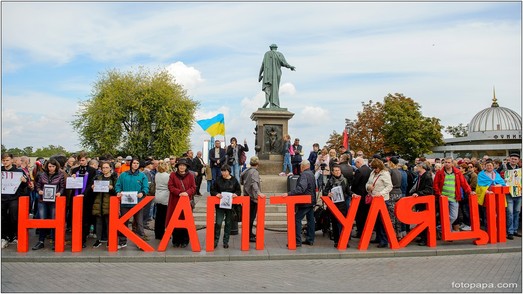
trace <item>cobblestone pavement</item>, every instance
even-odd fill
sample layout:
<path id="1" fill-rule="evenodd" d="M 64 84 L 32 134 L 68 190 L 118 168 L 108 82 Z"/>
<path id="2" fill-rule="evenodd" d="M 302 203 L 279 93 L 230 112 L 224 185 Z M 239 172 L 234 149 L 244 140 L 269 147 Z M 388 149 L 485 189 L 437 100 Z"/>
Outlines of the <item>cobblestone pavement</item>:
<path id="1" fill-rule="evenodd" d="M 512 253 L 480 254 L 416 257 L 333 259 L 295 260 L 222 261 L 189 263 L 56 263 L 2 262 L 1 292 L 521 292 L 522 269 L 521 252 Z"/>

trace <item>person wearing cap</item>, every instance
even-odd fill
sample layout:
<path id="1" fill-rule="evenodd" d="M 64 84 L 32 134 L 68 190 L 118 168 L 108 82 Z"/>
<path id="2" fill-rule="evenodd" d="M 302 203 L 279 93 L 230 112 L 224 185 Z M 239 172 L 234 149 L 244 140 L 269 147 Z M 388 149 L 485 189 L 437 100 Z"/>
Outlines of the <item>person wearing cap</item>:
<path id="1" fill-rule="evenodd" d="M 227 163 L 231 169 L 232 174 L 239 182 L 240 178 L 240 170 L 241 166 L 245 163 L 246 159 L 245 151 L 246 152 L 250 151 L 249 150 L 246 139 L 244 139 L 244 145 L 238 144 L 236 138 L 232 137 L 230 140 L 230 144 L 227 148 L 226 154 L 227 156 Z"/>
<path id="2" fill-rule="evenodd" d="M 231 193 L 233 198 L 241 195 L 241 187 L 237 179 L 231 175 L 231 169 L 227 164 L 221 165 L 221 177 L 217 178 L 211 188 L 210 194 L 221 199 L 223 191 Z M 231 231 L 233 219 L 233 214 L 234 204 L 232 209 L 221 208 L 216 204 L 216 216 L 214 238 L 214 248 L 217 247 L 220 237 L 222 222 L 225 222 L 223 241 L 223 248 L 229 248 L 229 239 Z"/>
<path id="3" fill-rule="evenodd" d="M 301 172 L 300 166 L 302 159 L 303 152 L 302 149 L 302 145 L 298 144 L 300 143 L 300 139 L 299 138 L 295 138 L 294 142 L 291 146 L 291 148 L 293 148 L 294 155 L 291 155 L 291 159 L 292 173 L 295 174 L 299 175 Z"/>
<path id="4" fill-rule="evenodd" d="M 263 79 L 262 86 L 262 91 L 264 91 L 266 95 L 266 99 L 265 104 L 261 107 L 263 108 L 267 107 L 272 108 L 280 108 L 279 93 L 279 89 L 282 71 L 281 73 L 281 66 L 291 69 L 291 71 L 295 71 L 295 67 L 287 63 L 283 54 L 277 51 L 277 44 L 272 44 L 269 46 L 270 50 L 265 53 L 261 67 L 259 73 L 259 77 L 258 81 L 261 82 Z"/>
<path id="5" fill-rule="evenodd" d="M 118 197 L 122 197 L 122 192 L 137 192 L 137 199 L 139 203 L 149 192 L 149 184 L 146 175 L 139 170 L 140 162 L 138 158 L 133 158 L 131 161 L 131 169 L 121 174 L 116 183 L 115 190 Z M 133 225 L 136 229 L 136 233 L 143 239 L 145 236 L 143 225 L 143 211 L 141 208 L 133 217 Z M 137 204 L 126 204 L 121 204 L 120 211 L 120 215 L 124 215 Z M 124 235 L 120 235 L 118 248 L 120 249 L 127 246 L 127 237 Z M 128 227 L 128 219 L 124 224 Z"/>
<path id="6" fill-rule="evenodd" d="M 243 194 L 250 197 L 250 209 L 249 232 L 249 242 L 256 242 L 256 236 L 253 232 L 253 224 L 256 217 L 257 212 L 258 196 L 263 198 L 267 197 L 261 192 L 261 187 L 260 185 L 261 181 L 258 170 L 259 160 L 257 156 L 250 157 L 250 167 L 241 173 L 240 182 L 243 187 Z"/>
<path id="7" fill-rule="evenodd" d="M 120 175 L 124 172 L 130 170 L 131 166 L 132 156 L 127 156 L 125 159 L 125 163 L 120 166 L 119 169 L 115 169 L 119 176 Z"/>
<path id="8" fill-rule="evenodd" d="M 188 161 L 184 158 L 180 158 L 175 164 L 176 172 L 172 172 L 169 177 L 168 186 L 170 192 L 167 210 L 165 226 L 167 227 L 178 202 L 181 197 L 188 197 L 192 200 L 194 200 L 194 196 L 196 192 L 196 187 L 194 175 L 188 170 Z M 186 248 L 189 242 L 189 237 L 187 229 L 181 228 L 174 228 L 172 235 L 172 243 L 174 247 L 179 247 Z"/>
<path id="9" fill-rule="evenodd" d="M 506 212 L 507 236 L 512 236 L 523 237 L 518 231 L 519 221 L 519 215 L 521 211 L 522 203 L 521 173 L 522 171 L 520 164 L 519 166 L 520 159 L 520 155 L 517 153 L 511 153 L 510 156 L 509 162 L 507 162 L 504 172 L 505 180 L 510 189 L 510 193 L 506 194 L 507 205 Z"/>

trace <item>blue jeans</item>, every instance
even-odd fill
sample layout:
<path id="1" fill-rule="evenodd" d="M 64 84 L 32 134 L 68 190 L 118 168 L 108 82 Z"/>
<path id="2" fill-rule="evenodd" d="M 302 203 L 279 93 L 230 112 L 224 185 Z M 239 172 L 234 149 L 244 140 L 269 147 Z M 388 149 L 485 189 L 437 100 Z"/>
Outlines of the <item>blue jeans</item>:
<path id="1" fill-rule="evenodd" d="M 506 215 L 506 220 L 507 232 L 508 234 L 512 234 L 517 233 L 519 224 L 519 214 L 521 210 L 522 204 L 522 197 L 513 197 L 509 194 L 507 194 L 506 197 L 507 202 Z"/>
<path id="2" fill-rule="evenodd" d="M 382 245 L 388 245 L 388 238 L 385 232 L 384 225 L 379 216 L 378 218 L 375 225 L 376 235 L 376 241 L 379 241 L 379 244 Z M 386 200 L 385 202 L 388 208 L 391 204 L 390 200 Z M 387 213 L 390 210 L 390 209 L 387 209 Z"/>
<path id="3" fill-rule="evenodd" d="M 452 225 L 454 222 L 458 217 L 459 207 L 459 203 L 457 202 L 452 202 L 450 201 L 448 202 L 449 206 L 449 212 L 450 224 Z"/>
<path id="4" fill-rule="evenodd" d="M 54 219 L 55 217 L 55 202 L 38 202 L 38 208 L 39 214 L 41 219 Z M 50 235 L 51 233 L 51 238 L 54 239 L 54 229 L 44 229 L 40 228 L 39 231 L 39 241 L 44 241 L 46 236 L 49 232 L 51 230 Z"/>
<path id="5" fill-rule="evenodd" d="M 217 178 L 221 177 L 221 167 L 214 166 L 211 168 L 212 174 L 212 181 L 211 185 L 213 185 Z"/>
<path id="6" fill-rule="evenodd" d="M 307 226 L 306 241 L 313 243 L 315 235 L 315 223 L 313 206 L 308 207 L 296 207 L 295 217 L 296 237 L 296 244 L 299 245 L 302 243 L 301 233 L 302 225 L 301 221 L 305 216 L 307 221 Z"/>
<path id="7" fill-rule="evenodd" d="M 284 158 L 283 164 L 283 168 L 282 172 L 286 173 L 286 172 L 287 166 L 290 174 L 292 171 L 291 158 L 290 153 L 285 153 Z"/>
<path id="8" fill-rule="evenodd" d="M 240 175 L 241 165 L 240 167 L 239 163 L 235 162 L 231 167 L 232 176 L 234 176 L 238 181 L 239 183 L 240 179 Z"/>

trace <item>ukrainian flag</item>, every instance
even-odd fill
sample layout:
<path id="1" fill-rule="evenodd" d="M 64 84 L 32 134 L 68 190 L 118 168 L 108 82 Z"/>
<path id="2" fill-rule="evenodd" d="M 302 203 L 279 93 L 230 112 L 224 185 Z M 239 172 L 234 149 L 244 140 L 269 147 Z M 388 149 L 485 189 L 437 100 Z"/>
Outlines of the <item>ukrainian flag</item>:
<path id="1" fill-rule="evenodd" d="M 213 137 L 217 135 L 221 135 L 225 136 L 225 134 L 224 115 L 220 113 L 214 117 L 209 119 L 198 120 L 197 123 L 201 126 L 203 130 L 210 134 Z"/>

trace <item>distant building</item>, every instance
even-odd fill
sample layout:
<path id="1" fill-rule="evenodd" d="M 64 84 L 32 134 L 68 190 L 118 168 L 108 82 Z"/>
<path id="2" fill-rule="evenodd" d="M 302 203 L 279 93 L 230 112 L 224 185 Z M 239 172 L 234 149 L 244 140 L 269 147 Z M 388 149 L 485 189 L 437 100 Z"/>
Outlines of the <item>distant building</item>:
<path id="1" fill-rule="evenodd" d="M 455 158 L 460 157 L 480 157 L 487 155 L 490 157 L 507 157 L 510 153 L 515 152 L 521 154 L 522 146 L 522 119 L 520 115 L 511 109 L 499 106 L 494 92 L 491 107 L 482 110 L 473 117 L 468 126 L 468 135 L 464 137 L 444 139 L 444 145 L 435 147 L 431 150 L 434 152 L 430 157 L 440 157 L 451 156 Z"/>

